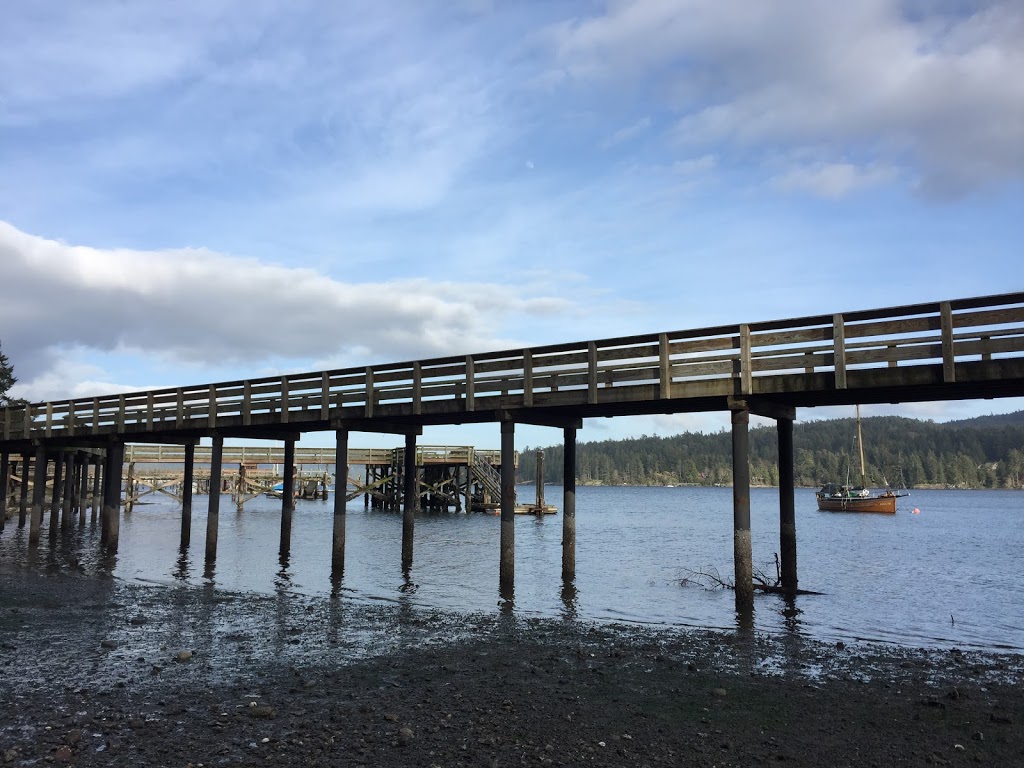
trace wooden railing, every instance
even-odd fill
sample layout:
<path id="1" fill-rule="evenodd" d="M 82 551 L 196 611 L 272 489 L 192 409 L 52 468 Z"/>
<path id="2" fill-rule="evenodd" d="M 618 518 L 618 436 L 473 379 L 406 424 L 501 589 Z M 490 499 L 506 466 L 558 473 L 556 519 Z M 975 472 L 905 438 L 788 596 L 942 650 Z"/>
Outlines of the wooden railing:
<path id="1" fill-rule="evenodd" d="M 501 407 L 534 408 L 571 404 L 598 405 L 624 401 L 698 397 L 720 392 L 724 381 L 738 395 L 752 394 L 758 377 L 828 372 L 834 389 L 846 389 L 848 372 L 856 369 L 941 364 L 944 382 L 955 382 L 955 363 L 1024 356 L 1024 293 L 1009 294 L 823 316 L 708 328 L 372 366 L 34 404 L 0 410 L 0 440 L 98 435 L 131 432 L 215 429 L 219 426 L 282 425 L 328 421 L 343 410 L 347 417 L 373 418 L 399 404 L 403 415 L 415 418 L 425 413 L 473 413 L 484 399 L 503 402 Z"/>
<path id="2" fill-rule="evenodd" d="M 417 446 L 417 465 L 436 464 L 471 464 L 474 454 L 489 464 L 500 463 L 500 450 L 480 450 L 470 446 L 425 446 Z M 152 464 L 157 463 L 176 464 L 185 462 L 185 450 L 182 446 L 153 444 L 130 444 L 125 447 L 124 463 Z M 284 448 L 271 446 L 224 446 L 222 453 L 222 465 L 245 464 L 253 465 L 282 464 L 284 460 Z M 348 448 L 348 464 L 391 465 L 397 456 L 404 455 L 404 448 L 353 448 Z M 296 465 L 327 465 L 336 463 L 336 451 L 332 448 L 311 448 L 295 447 L 294 460 Z M 211 462 L 212 449 L 208 446 L 195 446 L 193 460 L 200 465 Z"/>

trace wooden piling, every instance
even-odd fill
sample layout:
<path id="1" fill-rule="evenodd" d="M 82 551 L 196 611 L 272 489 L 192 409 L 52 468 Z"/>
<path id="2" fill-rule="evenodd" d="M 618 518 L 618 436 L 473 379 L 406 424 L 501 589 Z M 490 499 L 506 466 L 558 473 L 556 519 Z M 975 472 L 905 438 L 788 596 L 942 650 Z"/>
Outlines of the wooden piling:
<path id="1" fill-rule="evenodd" d="M 195 443 L 189 442 L 184 445 L 184 471 L 181 491 L 182 505 L 180 535 L 180 549 L 187 549 L 190 545 L 193 494 Z"/>
<path id="2" fill-rule="evenodd" d="M 223 436 L 213 436 L 210 471 L 210 487 L 208 507 L 206 546 L 205 559 L 208 564 L 213 562 L 216 558 L 218 539 L 219 509 L 223 450 Z"/>
<path id="3" fill-rule="evenodd" d="M 499 574 L 500 592 L 511 591 L 514 585 L 515 509 L 514 421 L 501 421 L 501 479 L 500 522 L 500 569 Z"/>
<path id="4" fill-rule="evenodd" d="M 282 486 L 282 509 L 280 539 L 280 557 L 286 559 L 289 555 L 293 513 L 295 508 L 295 440 L 290 438 L 285 441 L 284 452 L 284 476 Z"/>
<path id="5" fill-rule="evenodd" d="M 61 515 L 61 528 L 68 531 L 72 526 L 73 517 L 72 516 L 73 501 L 75 486 L 75 455 L 71 452 L 64 453 L 64 482 L 63 497 Z"/>
<path id="6" fill-rule="evenodd" d="M 101 541 L 109 551 L 116 551 L 118 546 L 121 505 L 122 478 L 124 451 L 124 442 L 113 442 L 108 447 L 104 474 L 105 478 L 105 486 L 103 519 L 103 532 L 101 536 Z"/>
<path id="7" fill-rule="evenodd" d="M 563 525 L 562 548 L 562 577 L 564 581 L 573 581 L 575 576 L 576 522 L 576 428 L 567 426 L 564 430 L 563 466 Z"/>
<path id="8" fill-rule="evenodd" d="M 64 459 L 65 455 L 62 451 L 58 451 L 53 457 L 54 471 L 52 483 L 50 507 L 50 517 L 49 532 L 51 536 L 55 536 L 59 525 L 59 518 L 61 505 L 63 497 L 64 479 Z"/>
<path id="9" fill-rule="evenodd" d="M 732 432 L 733 497 L 734 515 L 734 553 L 735 599 L 737 612 L 750 612 L 753 608 L 753 590 L 752 549 L 750 523 L 749 439 L 749 411 L 745 409 L 736 409 L 731 412 Z"/>
<path id="10" fill-rule="evenodd" d="M 798 589 L 797 564 L 797 546 L 795 520 L 794 479 L 793 419 L 779 418 L 777 422 L 780 511 L 780 542 L 782 587 L 786 592 L 795 593 Z"/>
<path id="11" fill-rule="evenodd" d="M 46 496 L 46 484 L 48 457 L 45 448 L 38 446 L 35 452 L 33 486 L 29 540 L 30 546 L 37 545 L 39 541 Z"/>
<path id="12" fill-rule="evenodd" d="M 102 480 L 104 475 L 103 470 L 104 461 L 102 456 L 98 455 L 93 459 L 93 481 L 91 499 L 90 526 L 96 526 L 101 497 Z"/>
<path id="13" fill-rule="evenodd" d="M 22 454 L 21 481 L 21 485 L 19 499 L 19 507 L 18 528 L 24 528 L 27 522 L 29 506 L 29 485 L 31 454 L 27 451 Z"/>
<path id="14" fill-rule="evenodd" d="M 84 528 L 87 523 L 87 517 L 86 513 L 88 501 L 89 481 L 90 454 L 85 453 L 79 454 L 77 462 L 79 483 L 78 488 L 78 508 L 79 526 Z"/>
<path id="15" fill-rule="evenodd" d="M 345 548 L 347 491 L 348 465 L 348 429 L 336 429 L 335 488 L 333 518 L 332 575 L 336 578 L 340 578 L 344 570 Z"/>
<path id="16" fill-rule="evenodd" d="M 402 557 L 402 566 L 404 570 L 412 566 L 413 555 L 415 513 L 417 508 L 418 488 L 416 469 L 416 434 L 410 433 L 405 435 L 405 444 L 403 474 L 404 478 Z"/>
<path id="17" fill-rule="evenodd" d="M 10 462 L 10 454 L 6 450 L 0 453 L 0 533 L 4 530 L 6 523 L 8 505 Z"/>

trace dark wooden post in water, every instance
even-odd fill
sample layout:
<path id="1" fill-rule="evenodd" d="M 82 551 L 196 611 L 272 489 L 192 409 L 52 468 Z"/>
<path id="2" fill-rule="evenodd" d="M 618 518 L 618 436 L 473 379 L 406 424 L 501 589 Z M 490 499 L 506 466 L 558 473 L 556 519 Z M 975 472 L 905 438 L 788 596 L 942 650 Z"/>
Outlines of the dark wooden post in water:
<path id="1" fill-rule="evenodd" d="M 536 506 L 539 514 L 544 514 L 544 510 L 546 503 L 544 492 L 544 450 L 537 449 L 535 453 L 536 461 L 536 475 L 535 479 L 536 493 Z"/>
<path id="2" fill-rule="evenodd" d="M 795 519 L 793 430 L 793 419 L 778 418 L 777 425 L 779 464 L 780 528 L 781 575 L 783 588 L 786 592 L 794 593 L 798 590 L 797 563 L 797 547 Z"/>
<path id="3" fill-rule="evenodd" d="M 102 520 L 101 542 L 111 551 L 116 551 L 118 544 L 120 522 L 121 492 L 124 451 L 124 443 L 118 442 L 112 442 L 107 449 L 104 477 L 105 481 L 104 506 Z"/>
<path id="4" fill-rule="evenodd" d="M 562 577 L 564 581 L 573 581 L 575 576 L 576 520 L 576 428 L 567 426 L 564 430 L 563 470 L 563 526 L 562 549 Z"/>
<path id="5" fill-rule="evenodd" d="M 54 456 L 54 472 L 53 476 L 50 509 L 50 519 L 49 532 L 51 536 L 55 536 L 59 523 L 60 509 L 63 497 L 64 479 L 64 471 L 65 455 L 62 451 L 58 451 Z"/>
<path id="6" fill-rule="evenodd" d="M 404 494 L 402 552 L 402 566 L 404 570 L 411 567 L 413 556 L 415 512 L 417 507 L 418 495 L 418 480 L 416 470 L 416 434 L 409 434 L 405 435 L 404 468 Z"/>
<path id="7" fill-rule="evenodd" d="M 333 516 L 332 578 L 340 578 L 344 572 L 348 464 L 348 446 L 349 434 L 347 429 L 339 428 L 336 432 L 335 481 L 335 490 Z"/>
<path id="8" fill-rule="evenodd" d="M 3 451 L 0 455 L 0 533 L 5 529 L 8 505 L 10 461 L 10 455 L 7 451 Z"/>
<path id="9" fill-rule="evenodd" d="M 75 489 L 75 454 L 67 451 L 64 455 L 64 462 L 65 466 L 64 475 L 64 491 L 61 515 L 61 528 L 65 530 L 72 528 L 73 517 L 72 513 Z"/>
<path id="10" fill-rule="evenodd" d="M 293 515 L 295 507 L 294 495 L 295 489 L 295 438 L 289 438 L 285 440 L 284 453 L 284 476 L 282 486 L 282 510 L 280 540 L 280 558 L 288 558 L 290 551 L 290 543 Z"/>
<path id="11" fill-rule="evenodd" d="M 46 482 L 48 459 L 47 453 L 44 447 L 40 446 L 35 451 L 32 503 L 30 522 L 29 545 L 37 545 L 39 541 L 46 496 Z"/>
<path id="12" fill-rule="evenodd" d="M 104 475 L 103 470 L 104 461 L 102 456 L 96 455 L 93 461 L 93 483 L 91 497 L 91 502 L 90 525 L 94 526 L 97 522 L 99 509 L 101 505 L 101 481 Z"/>
<path id="13" fill-rule="evenodd" d="M 749 441 L 749 411 L 745 409 L 731 410 L 732 432 L 733 500 L 734 510 L 734 547 L 735 603 L 738 611 L 750 611 L 753 607 L 752 550 L 750 522 Z"/>
<path id="14" fill-rule="evenodd" d="M 223 437 L 218 435 L 213 437 L 212 443 L 208 505 L 207 529 L 205 559 L 208 564 L 212 563 L 216 558 L 218 539 L 219 513 L 223 449 Z"/>
<path id="15" fill-rule="evenodd" d="M 500 589 L 503 594 L 512 590 L 514 586 L 515 512 L 514 421 L 501 421 L 501 467 L 500 534 Z"/>
<path id="16" fill-rule="evenodd" d="M 79 487 L 78 503 L 79 523 L 80 527 L 85 527 L 87 520 L 86 511 L 88 502 L 89 482 L 90 454 L 86 453 L 80 453 L 78 457 Z"/>
<path id="17" fill-rule="evenodd" d="M 21 485 L 19 503 L 19 509 L 18 528 L 24 528 L 28 515 L 28 494 L 30 471 L 31 454 L 27 451 L 22 454 Z"/>
<path id="18" fill-rule="evenodd" d="M 187 549 L 190 545 L 193 495 L 195 444 L 190 442 L 184 445 L 184 470 L 181 493 L 182 501 L 182 507 L 180 537 L 180 549 Z"/>

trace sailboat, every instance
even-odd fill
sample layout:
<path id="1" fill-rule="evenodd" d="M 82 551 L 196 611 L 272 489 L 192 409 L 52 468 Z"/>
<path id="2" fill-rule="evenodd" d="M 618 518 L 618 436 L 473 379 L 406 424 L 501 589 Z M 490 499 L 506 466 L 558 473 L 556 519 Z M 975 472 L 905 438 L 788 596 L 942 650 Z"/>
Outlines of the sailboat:
<path id="1" fill-rule="evenodd" d="M 873 493 L 867 487 L 860 413 L 858 404 L 856 412 L 857 424 L 857 439 L 860 463 L 860 485 L 856 486 L 827 483 L 816 494 L 818 509 L 824 511 L 877 513 L 886 514 L 896 514 L 896 499 L 908 494 L 898 493 L 888 489 L 880 493 Z"/>

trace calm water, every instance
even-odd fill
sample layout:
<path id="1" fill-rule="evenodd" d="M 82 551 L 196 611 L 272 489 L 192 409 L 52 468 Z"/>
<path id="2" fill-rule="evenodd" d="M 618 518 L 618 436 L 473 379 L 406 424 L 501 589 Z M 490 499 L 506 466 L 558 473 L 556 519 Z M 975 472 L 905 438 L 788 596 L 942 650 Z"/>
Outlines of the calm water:
<path id="1" fill-rule="evenodd" d="M 1024 601 L 1018 583 L 1024 540 L 1024 493 L 992 491 L 918 491 L 902 501 L 895 517 L 817 512 L 812 490 L 796 490 L 799 577 L 801 587 L 826 594 L 798 597 L 794 607 L 778 596 L 756 595 L 755 627 L 773 633 L 793 631 L 823 640 L 853 639 L 1024 652 Z M 516 518 L 516 576 L 514 610 L 521 615 L 554 616 L 570 614 L 589 620 L 727 628 L 736 626 L 732 592 L 681 583 L 696 571 L 732 574 L 732 497 L 730 488 L 580 488 L 577 497 L 577 575 L 574 588 L 564 592 L 560 574 L 562 516 Z M 178 553 L 179 509 L 170 499 L 143 506 L 123 518 L 119 551 L 113 563 L 98 560 L 98 532 L 87 528 L 51 547 L 45 529 L 36 567 L 75 567 L 88 573 L 112 571 L 116 578 L 147 583 L 215 585 L 228 591 L 331 593 L 329 574 L 333 501 L 297 501 L 289 562 L 279 562 L 280 501 L 262 498 L 248 503 L 240 515 L 226 496 L 222 499 L 218 556 L 213 574 L 204 574 L 205 500 L 196 496 L 191 552 Z M 426 514 L 417 518 L 413 568 L 406 578 L 401 571 L 401 517 L 395 513 L 364 512 L 361 500 L 349 504 L 343 597 L 361 601 L 394 601 L 454 611 L 498 611 L 499 517 L 491 515 Z M 752 490 L 754 566 L 774 576 L 778 537 L 778 495 L 775 489 Z M 27 533 L 9 525 L 0 538 L 0 558 L 27 563 Z M 548 502 L 561 502 L 561 487 L 547 487 Z"/>

